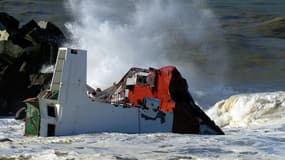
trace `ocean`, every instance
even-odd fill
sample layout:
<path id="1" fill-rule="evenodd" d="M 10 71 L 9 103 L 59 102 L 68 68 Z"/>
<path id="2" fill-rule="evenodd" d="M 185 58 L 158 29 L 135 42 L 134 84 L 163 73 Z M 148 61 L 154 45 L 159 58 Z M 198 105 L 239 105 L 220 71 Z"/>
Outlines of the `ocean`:
<path id="1" fill-rule="evenodd" d="M 164 133 L 133 135 L 117 133 L 102 133 L 65 137 L 45 138 L 23 137 L 23 123 L 4 117 L 0 119 L 0 139 L 8 138 L 13 141 L 0 142 L 0 158 L 37 159 L 283 159 L 285 146 L 284 100 L 285 58 L 284 40 L 285 36 L 285 0 L 249 0 L 245 1 L 227 0 L 127 0 L 123 1 L 107 0 L 52 0 L 48 1 L 40 0 L 0 0 L 0 12 L 7 12 L 19 20 L 24 24 L 31 19 L 39 20 L 43 19 L 53 22 L 61 28 L 70 40 L 62 46 L 88 49 L 88 84 L 94 87 L 106 88 L 114 82 L 119 80 L 130 67 L 154 67 L 158 68 L 165 65 L 175 65 L 187 80 L 190 91 L 196 101 L 207 113 L 225 132 L 226 136 L 211 136 L 168 134 Z"/>

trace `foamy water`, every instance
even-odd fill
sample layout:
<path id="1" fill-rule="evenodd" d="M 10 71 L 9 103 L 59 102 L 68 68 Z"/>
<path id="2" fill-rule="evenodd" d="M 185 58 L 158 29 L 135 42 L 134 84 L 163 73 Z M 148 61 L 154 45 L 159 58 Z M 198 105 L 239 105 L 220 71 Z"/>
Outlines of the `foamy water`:
<path id="1" fill-rule="evenodd" d="M 227 135 L 215 136 L 164 133 L 142 134 L 101 133 L 59 137 L 23 137 L 24 124 L 11 118 L 0 118 L 0 139 L 8 138 L 12 141 L 0 142 L 0 158 L 37 159 L 53 159 L 57 160 L 66 159 L 162 159 L 160 160 L 169 159 L 260 159 L 269 160 L 267 159 L 282 160 L 285 156 L 285 124 L 282 118 L 284 114 L 284 105 L 280 101 L 284 102 L 285 92 L 274 92 L 270 93 L 265 93 L 238 95 L 234 96 L 236 100 L 229 99 L 217 103 L 208 113 L 217 122 L 221 122 L 221 117 L 225 123 L 217 123 L 224 125 L 223 129 Z M 230 123 L 224 124 L 230 120 L 222 117 L 228 117 L 229 112 L 236 116 L 235 123 Z M 258 121 L 264 121 L 265 118 L 269 120 L 265 124 Z M 250 119 L 250 123 L 244 123 L 245 119 Z M 270 120 L 274 120 L 272 124 Z M 219 116 L 216 115 L 222 112 Z"/>
<path id="2" fill-rule="evenodd" d="M 234 95 L 229 98 L 216 103 L 215 106 L 208 110 L 207 113 L 211 118 L 215 120 L 218 125 L 223 127 L 227 126 L 234 127 L 254 127 L 265 126 L 274 124 L 278 124 L 285 121 L 285 92 L 270 92 L 264 93 L 246 94 Z"/>

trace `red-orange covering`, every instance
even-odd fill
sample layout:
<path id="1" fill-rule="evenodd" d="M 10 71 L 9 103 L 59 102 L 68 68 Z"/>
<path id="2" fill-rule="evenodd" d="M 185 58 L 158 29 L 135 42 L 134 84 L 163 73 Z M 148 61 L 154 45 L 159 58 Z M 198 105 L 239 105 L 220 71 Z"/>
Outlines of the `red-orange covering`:
<path id="1" fill-rule="evenodd" d="M 160 100 L 160 105 L 159 109 L 162 111 L 167 112 L 172 112 L 175 105 L 175 103 L 172 99 L 169 92 L 169 86 L 173 71 L 176 68 L 173 66 L 168 66 L 159 69 L 156 76 L 157 80 L 156 85 L 157 86 L 153 87 L 145 85 L 138 85 L 136 84 L 133 89 L 129 91 L 128 95 L 129 103 L 134 104 L 132 105 L 138 106 L 140 101 L 143 102 L 144 98 L 147 97 L 152 98 L 156 98 Z M 154 71 L 153 73 L 149 73 L 151 74 L 155 74 Z"/>

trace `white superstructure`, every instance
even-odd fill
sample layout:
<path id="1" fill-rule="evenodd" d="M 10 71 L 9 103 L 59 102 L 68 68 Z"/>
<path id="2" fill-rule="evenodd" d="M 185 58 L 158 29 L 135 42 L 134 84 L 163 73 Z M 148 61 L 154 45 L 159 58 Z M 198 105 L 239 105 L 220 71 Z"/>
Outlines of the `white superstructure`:
<path id="1" fill-rule="evenodd" d="M 135 133 L 162 132 L 172 132 L 173 113 L 168 113 L 154 112 L 137 107 L 130 107 L 118 105 L 113 105 L 109 103 L 104 103 L 93 101 L 87 96 L 86 77 L 87 55 L 85 50 L 78 50 L 67 48 L 60 48 L 59 50 L 53 77 L 50 89 L 50 92 L 58 94 L 55 98 L 39 98 L 40 122 L 40 136 L 50 136 L 69 135 L 96 132 L 112 132 Z M 153 99 L 149 99 L 149 104 L 154 105 L 155 103 L 150 103 Z M 154 117 L 149 119 L 148 115 Z M 101 76 L 99 72 L 97 76 Z"/>

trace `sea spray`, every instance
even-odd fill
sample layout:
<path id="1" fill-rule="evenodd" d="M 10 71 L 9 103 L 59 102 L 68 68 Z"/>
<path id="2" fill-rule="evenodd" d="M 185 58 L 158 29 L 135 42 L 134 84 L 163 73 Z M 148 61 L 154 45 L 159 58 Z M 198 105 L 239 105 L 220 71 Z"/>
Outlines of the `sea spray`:
<path id="1" fill-rule="evenodd" d="M 40 73 L 53 73 L 54 69 L 55 66 L 53 65 L 43 65 L 40 71 Z"/>
<path id="2" fill-rule="evenodd" d="M 215 15 L 207 6 L 206 1 L 202 0 L 127 0 L 123 1 L 103 0 L 84 0 L 80 1 L 72 0 L 68 0 L 66 4 L 66 8 L 70 9 L 75 21 L 65 24 L 72 36 L 72 43 L 66 46 L 88 49 L 88 84 L 94 87 L 100 87 L 104 88 L 119 80 L 122 75 L 131 67 L 160 67 L 166 65 L 173 65 L 177 66 L 184 76 L 188 79 L 190 89 L 193 90 L 198 83 L 202 86 L 210 79 L 211 83 L 206 83 L 215 87 L 222 86 L 223 76 L 227 63 L 226 47 L 223 39 L 223 35 L 219 27 L 219 23 Z M 210 86 L 203 86 L 210 90 Z"/>

